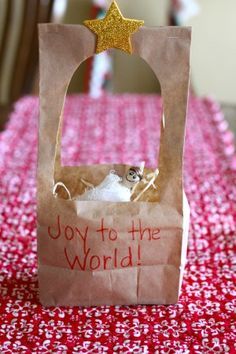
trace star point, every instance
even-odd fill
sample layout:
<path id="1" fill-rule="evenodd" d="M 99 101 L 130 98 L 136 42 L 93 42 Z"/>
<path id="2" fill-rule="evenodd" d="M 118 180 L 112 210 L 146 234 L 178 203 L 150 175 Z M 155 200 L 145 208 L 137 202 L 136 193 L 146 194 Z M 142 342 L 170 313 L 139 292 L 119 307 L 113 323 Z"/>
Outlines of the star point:
<path id="1" fill-rule="evenodd" d="M 97 39 L 96 52 L 97 54 L 101 52 L 110 48 L 114 48 L 122 50 L 131 54 L 132 52 L 131 35 L 139 29 L 144 23 L 144 21 L 132 19 L 124 18 L 118 6 L 115 1 L 113 1 L 106 15 L 103 19 L 89 20 L 84 21 L 84 25 L 97 35 Z"/>

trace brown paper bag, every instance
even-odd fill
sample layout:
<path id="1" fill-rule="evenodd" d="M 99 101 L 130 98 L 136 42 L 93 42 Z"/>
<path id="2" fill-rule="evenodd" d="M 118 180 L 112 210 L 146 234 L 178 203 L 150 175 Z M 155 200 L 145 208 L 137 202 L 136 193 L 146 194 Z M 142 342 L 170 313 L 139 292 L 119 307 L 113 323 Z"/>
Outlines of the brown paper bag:
<path id="1" fill-rule="evenodd" d="M 41 24 L 39 28 L 40 54 L 40 110 L 37 207 L 38 249 L 40 300 L 45 306 L 65 305 L 172 304 L 177 302 L 181 285 L 186 255 L 189 214 L 189 207 L 183 190 L 182 173 L 182 162 L 189 80 L 189 57 L 191 37 L 191 29 L 174 27 L 149 28 L 143 27 L 132 36 L 133 53 L 138 55 L 148 63 L 160 81 L 163 99 L 163 113 L 159 157 L 159 174 L 154 183 L 158 188 L 149 188 L 142 196 L 140 201 L 114 203 L 108 202 L 66 200 L 66 194 L 61 190 L 56 198 L 53 194 L 53 188 L 56 182 L 63 182 L 69 189 L 73 198 L 84 192 L 85 187 L 80 181 L 79 177 L 98 185 L 113 168 L 122 175 L 129 166 L 121 165 L 98 165 L 73 167 L 61 166 L 60 148 L 63 105 L 68 85 L 75 71 L 81 62 L 94 55 L 96 36 L 84 26 L 48 24 Z"/>

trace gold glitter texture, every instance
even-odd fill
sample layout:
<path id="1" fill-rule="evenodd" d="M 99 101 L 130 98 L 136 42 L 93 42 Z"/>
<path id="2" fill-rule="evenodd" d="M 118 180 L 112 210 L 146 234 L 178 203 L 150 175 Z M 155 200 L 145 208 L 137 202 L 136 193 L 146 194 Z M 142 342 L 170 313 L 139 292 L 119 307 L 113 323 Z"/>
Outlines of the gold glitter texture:
<path id="1" fill-rule="evenodd" d="M 97 41 L 96 52 L 97 54 L 101 52 L 110 48 L 115 48 L 120 49 L 131 54 L 132 52 L 132 48 L 131 41 L 130 37 L 132 33 L 136 32 L 145 22 L 141 20 L 130 19 L 124 18 L 119 9 L 117 3 L 113 1 L 104 19 L 88 20 L 84 21 L 84 25 L 86 26 L 97 35 Z"/>

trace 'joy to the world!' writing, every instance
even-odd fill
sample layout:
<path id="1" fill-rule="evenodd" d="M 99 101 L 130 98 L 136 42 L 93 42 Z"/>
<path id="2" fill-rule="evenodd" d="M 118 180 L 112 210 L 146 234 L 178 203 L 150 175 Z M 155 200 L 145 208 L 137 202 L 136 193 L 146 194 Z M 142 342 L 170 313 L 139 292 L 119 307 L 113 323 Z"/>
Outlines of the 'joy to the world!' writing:
<path id="1" fill-rule="evenodd" d="M 91 230 L 89 226 L 80 227 L 62 223 L 61 216 L 58 214 L 55 224 L 48 226 L 48 236 L 53 240 L 58 241 L 64 238 L 64 240 L 68 241 L 64 247 L 63 254 L 70 269 L 74 270 L 74 269 L 83 271 L 88 270 L 103 270 L 115 268 L 123 268 L 142 265 L 142 253 L 141 249 L 142 241 L 155 242 L 155 243 L 160 240 L 160 229 L 156 227 L 144 227 L 142 223 L 141 219 L 135 220 L 131 220 L 130 227 L 127 228 L 125 240 L 124 239 L 124 230 L 122 230 L 123 237 L 121 238 L 121 231 L 107 226 L 104 218 L 101 219 L 97 228 Z M 76 246 L 77 254 L 75 253 L 74 249 L 75 243 L 72 248 L 70 241 L 78 239 L 80 247 Z M 109 243 L 108 251 L 104 255 L 103 251 L 105 243 Z M 99 249 L 99 254 L 94 251 L 93 249 Z M 124 242 L 119 241 L 124 240 Z"/>

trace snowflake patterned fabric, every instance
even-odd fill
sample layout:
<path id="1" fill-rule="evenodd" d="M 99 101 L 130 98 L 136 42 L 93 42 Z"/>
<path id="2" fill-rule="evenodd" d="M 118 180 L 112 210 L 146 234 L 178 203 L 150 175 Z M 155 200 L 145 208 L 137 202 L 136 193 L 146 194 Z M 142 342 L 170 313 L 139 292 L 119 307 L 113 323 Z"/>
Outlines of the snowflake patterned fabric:
<path id="1" fill-rule="evenodd" d="M 235 298 L 234 273 L 235 253 L 236 185 L 235 180 L 236 160 L 234 154 L 233 135 L 229 130 L 217 103 L 210 99 L 191 98 L 189 106 L 185 161 L 185 187 L 191 208 L 191 224 L 189 238 L 188 256 L 181 296 L 177 305 L 165 306 L 108 306 L 84 308 L 44 308 L 39 304 L 38 295 L 36 246 L 36 182 L 38 98 L 26 97 L 17 102 L 6 130 L 0 134 L 0 293 L 0 353 L 188 353 L 235 353 Z M 65 108 L 65 119 L 63 141 L 63 164 L 116 162 L 140 163 L 144 159 L 147 165 L 155 167 L 155 163 L 161 106 L 161 101 L 158 96 L 120 95 L 94 100 L 86 96 L 73 96 L 68 98 Z"/>

